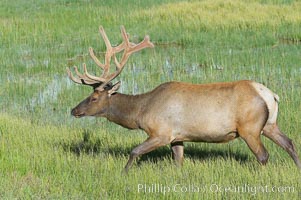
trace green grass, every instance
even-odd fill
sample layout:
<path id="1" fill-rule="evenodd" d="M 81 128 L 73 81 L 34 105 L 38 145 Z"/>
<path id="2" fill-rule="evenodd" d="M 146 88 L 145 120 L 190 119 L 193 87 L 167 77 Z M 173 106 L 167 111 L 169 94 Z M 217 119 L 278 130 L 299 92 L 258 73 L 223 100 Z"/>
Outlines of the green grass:
<path id="1" fill-rule="evenodd" d="M 143 131 L 130 131 L 102 119 L 87 118 L 75 119 L 70 116 L 70 109 L 92 92 L 90 88 L 73 84 L 67 77 L 65 68 L 86 62 L 91 72 L 100 73 L 88 56 L 88 49 L 91 45 L 102 60 L 105 47 L 98 33 L 98 26 L 102 24 L 113 44 L 121 42 L 119 27 L 123 24 L 135 42 L 141 40 L 145 34 L 149 34 L 156 47 L 131 56 L 123 73 L 117 78 L 122 81 L 121 93 L 134 94 L 145 92 L 166 81 L 174 80 L 198 83 L 251 79 L 265 84 L 280 96 L 279 126 L 295 142 L 298 152 L 301 152 L 301 97 L 301 45 L 301 3 L 287 0 L 203 1 L 129 1 L 49 0 L 29 1 L 0 1 L 0 144 L 0 199 L 168 199 L 226 199 L 296 199 L 301 197 L 300 173 L 287 153 L 264 137 L 263 141 L 270 154 L 269 164 L 264 167 L 260 166 L 244 142 L 239 139 L 226 144 L 185 143 L 185 160 L 183 168 L 179 169 L 173 165 L 169 147 L 163 147 L 142 157 L 135 164 L 127 176 L 121 173 L 131 151 L 134 147 L 147 138 Z M 226 191 L 227 186 L 248 189 L 248 192 Z M 279 192 L 270 192 L 274 186 L 285 191 Z M 145 191 L 137 189 L 145 184 L 149 188 Z M 215 192 L 216 185 L 220 186 L 221 192 Z M 154 191 L 154 186 L 159 186 L 160 192 Z M 163 194 L 168 187 L 172 190 Z M 262 190 L 266 185 L 268 192 Z"/>

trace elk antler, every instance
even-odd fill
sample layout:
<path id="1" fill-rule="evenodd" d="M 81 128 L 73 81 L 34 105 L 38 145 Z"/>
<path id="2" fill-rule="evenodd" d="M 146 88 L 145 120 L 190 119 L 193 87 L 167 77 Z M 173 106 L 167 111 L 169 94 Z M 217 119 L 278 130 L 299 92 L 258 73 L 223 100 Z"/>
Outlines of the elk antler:
<path id="1" fill-rule="evenodd" d="M 123 39 L 123 42 L 119 45 L 115 47 L 112 47 L 110 42 L 102 26 L 100 26 L 99 31 L 105 43 L 107 50 L 105 54 L 105 60 L 104 64 L 100 62 L 94 53 L 93 49 L 90 46 L 89 51 L 91 57 L 94 61 L 103 71 L 102 75 L 98 77 L 90 74 L 87 71 L 86 64 L 83 64 L 84 73 L 82 74 L 79 72 L 76 66 L 73 67 L 77 76 L 75 78 L 69 68 L 67 68 L 67 72 L 70 79 L 76 83 L 92 86 L 94 89 L 101 90 L 111 81 L 118 76 L 121 72 L 128 59 L 131 54 L 148 47 L 154 47 L 153 43 L 151 43 L 148 35 L 146 35 L 143 41 L 138 44 L 131 43 L 128 38 L 128 36 L 125 30 L 124 26 L 121 26 L 121 31 Z M 116 67 L 116 71 L 110 74 L 110 64 L 113 56 Z M 124 51 L 122 56 L 120 62 L 116 59 L 116 53 L 122 52 L 120 51 Z"/>

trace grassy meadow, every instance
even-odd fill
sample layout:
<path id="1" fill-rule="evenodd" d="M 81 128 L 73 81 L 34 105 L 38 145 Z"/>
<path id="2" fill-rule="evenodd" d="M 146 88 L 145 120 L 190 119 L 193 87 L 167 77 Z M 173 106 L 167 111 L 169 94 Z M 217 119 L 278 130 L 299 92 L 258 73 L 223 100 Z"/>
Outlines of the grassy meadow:
<path id="1" fill-rule="evenodd" d="M 132 55 L 122 73 L 117 79 L 122 81 L 121 93 L 136 94 L 147 92 L 163 82 L 174 80 L 195 83 L 206 83 L 250 79 L 263 83 L 280 96 L 280 110 L 278 122 L 283 131 L 293 140 L 301 156 L 301 2 L 289 0 L 206 0 L 202 1 L 158 0 L 150 1 L 138 0 L 96 0 L 1 0 L 0 6 L 0 199 L 301 199 L 301 173 L 287 153 L 266 138 L 262 139 L 271 156 L 266 167 L 260 166 L 246 144 L 240 139 L 225 144 L 185 143 L 185 159 L 183 168 L 178 168 L 173 164 L 169 146 L 163 147 L 139 158 L 127 176 L 121 173 L 132 149 L 146 139 L 146 134 L 138 130 L 131 131 L 100 118 L 87 118 L 75 119 L 70 114 L 70 110 L 92 92 L 91 88 L 72 83 L 67 76 L 65 67 L 80 66 L 85 62 L 92 73 L 99 74 L 100 72 L 88 55 L 88 47 L 93 47 L 100 60 L 104 59 L 105 46 L 98 32 L 99 24 L 104 27 L 112 44 L 119 44 L 122 40 L 119 29 L 120 25 L 124 25 L 132 41 L 137 42 L 143 39 L 144 35 L 148 34 L 155 45 L 155 49 L 147 49 Z"/>

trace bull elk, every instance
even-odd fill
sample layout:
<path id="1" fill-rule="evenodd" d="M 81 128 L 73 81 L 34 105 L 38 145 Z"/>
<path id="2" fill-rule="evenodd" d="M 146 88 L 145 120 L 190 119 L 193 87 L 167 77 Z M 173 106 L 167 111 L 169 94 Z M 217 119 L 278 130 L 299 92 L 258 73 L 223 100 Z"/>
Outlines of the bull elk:
<path id="1" fill-rule="evenodd" d="M 269 155 L 259 137 L 263 134 L 288 152 L 297 166 L 301 169 L 301 164 L 291 139 L 281 132 L 276 122 L 277 118 L 279 97 L 265 86 L 259 83 L 247 80 L 223 83 L 201 84 L 194 84 L 179 82 L 168 82 L 160 85 L 151 91 L 140 95 L 129 95 L 118 93 L 120 82 L 114 83 L 110 82 L 121 73 L 130 55 L 142 49 L 155 46 L 150 42 L 149 36 L 145 36 L 144 40 L 138 44 L 131 43 L 123 26 L 121 30 L 123 42 L 113 48 L 102 26 L 99 30 L 107 49 L 104 64 L 99 61 L 92 48 L 89 48 L 90 56 L 103 71 L 102 76 L 95 76 L 88 73 L 85 63 L 83 66 L 84 74 L 80 73 L 76 67 L 73 68 L 78 76 L 73 76 L 71 71 L 67 68 L 68 77 L 75 83 L 92 86 L 94 90 L 92 94 L 72 109 L 71 114 L 77 118 L 87 116 L 104 117 L 113 122 L 129 129 L 142 129 L 149 135 L 148 139 L 132 150 L 125 168 L 127 172 L 137 157 L 163 146 L 171 144 L 172 155 L 177 164 L 182 165 L 184 148 L 183 142 L 201 142 L 218 143 L 227 142 L 239 137 L 243 139 L 254 154 L 260 164 L 266 164 Z M 116 66 L 116 71 L 110 73 L 110 66 L 112 57 Z M 119 62 L 115 54 L 123 51 L 123 54 Z"/>

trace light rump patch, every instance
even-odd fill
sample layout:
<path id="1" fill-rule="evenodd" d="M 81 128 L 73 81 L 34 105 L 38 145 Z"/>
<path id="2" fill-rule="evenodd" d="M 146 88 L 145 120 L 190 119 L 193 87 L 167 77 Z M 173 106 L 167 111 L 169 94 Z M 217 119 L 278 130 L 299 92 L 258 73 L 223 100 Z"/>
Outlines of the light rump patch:
<path id="1" fill-rule="evenodd" d="M 268 124 L 272 124 L 276 123 L 278 112 L 278 108 L 279 96 L 273 92 L 263 85 L 259 83 L 255 82 L 252 82 L 252 84 L 257 92 L 262 97 L 266 104 L 269 112 L 269 116 L 267 122 Z"/>

